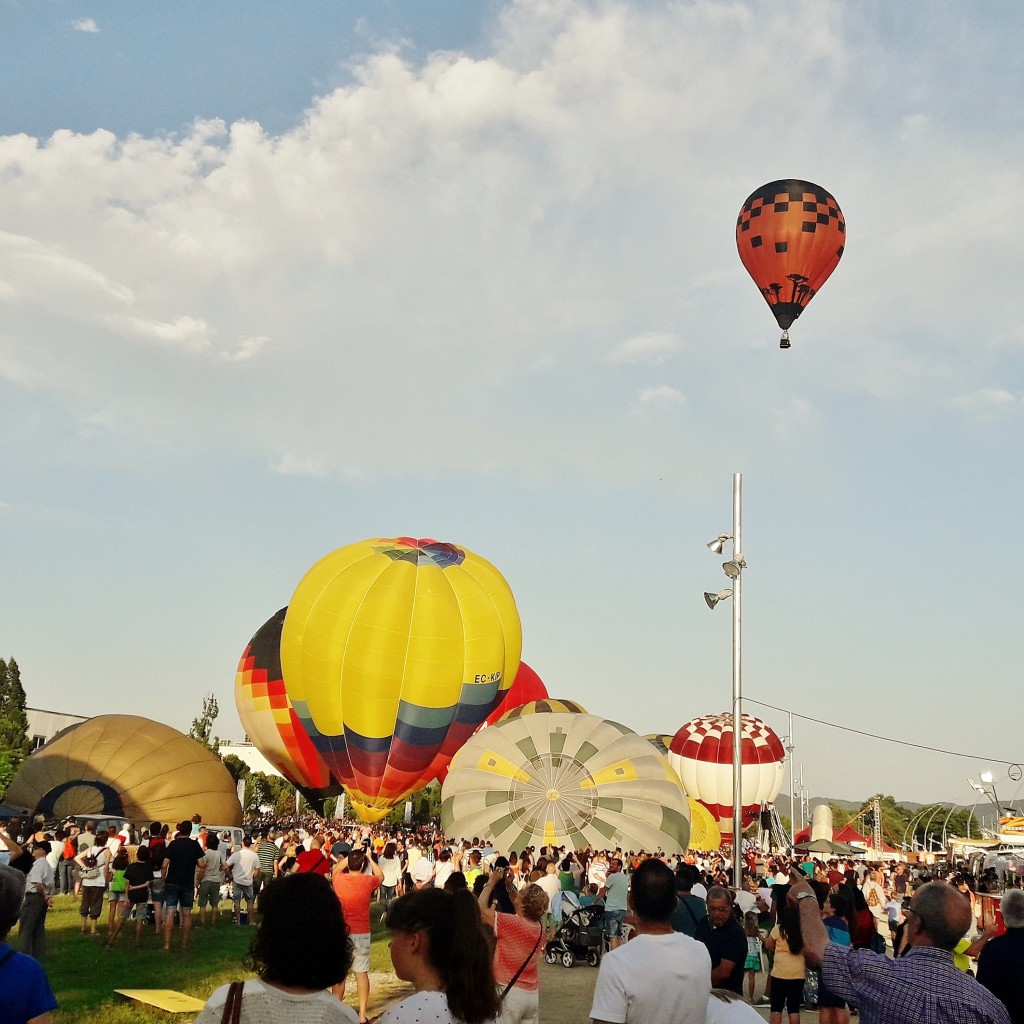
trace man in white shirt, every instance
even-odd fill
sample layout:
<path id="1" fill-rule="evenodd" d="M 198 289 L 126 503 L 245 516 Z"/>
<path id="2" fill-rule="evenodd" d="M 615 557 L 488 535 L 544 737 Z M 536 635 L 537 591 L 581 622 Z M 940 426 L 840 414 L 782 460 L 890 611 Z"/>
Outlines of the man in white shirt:
<path id="1" fill-rule="evenodd" d="M 235 926 L 240 924 L 240 911 L 242 898 L 245 897 L 248 922 L 252 927 L 256 924 L 253 918 L 254 900 L 254 879 L 260 868 L 259 856 L 251 849 L 252 838 L 246 834 L 243 839 L 242 847 L 231 854 L 225 865 L 232 883 L 233 917 Z"/>
<path id="2" fill-rule="evenodd" d="M 711 985 L 711 959 L 706 946 L 684 934 L 672 931 L 671 917 L 677 903 L 675 878 L 666 864 L 652 859 L 642 863 L 633 874 L 628 900 L 635 922 L 634 938 L 606 954 L 602 959 L 590 1013 L 592 1024 L 704 1024 Z"/>

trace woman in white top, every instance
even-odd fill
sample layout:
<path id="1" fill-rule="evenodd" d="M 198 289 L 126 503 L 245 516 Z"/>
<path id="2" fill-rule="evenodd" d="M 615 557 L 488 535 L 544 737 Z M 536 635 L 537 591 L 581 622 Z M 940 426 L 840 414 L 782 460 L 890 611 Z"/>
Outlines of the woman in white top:
<path id="1" fill-rule="evenodd" d="M 413 891 L 398 899 L 391 908 L 387 923 L 393 939 L 390 944 L 391 959 L 398 977 L 413 984 L 417 991 L 381 1017 L 382 1024 L 493 1024 L 501 1006 L 496 986 L 489 946 L 483 937 L 480 911 L 476 899 L 467 890 L 451 893 L 431 887 Z"/>
<path id="2" fill-rule="evenodd" d="M 112 858 L 110 851 L 106 847 L 107 837 L 101 834 L 93 845 L 83 848 L 74 859 L 81 873 L 81 903 L 80 907 L 81 931 L 85 935 L 87 920 L 90 927 L 90 934 L 97 935 L 97 923 L 103 908 L 103 897 L 109 881 L 109 869 Z"/>
<path id="3" fill-rule="evenodd" d="M 339 1001 L 329 989 L 345 978 L 352 964 L 353 951 L 340 903 L 326 878 L 314 873 L 287 874 L 270 882 L 259 895 L 260 924 L 249 956 L 259 978 L 217 988 L 195 1020 L 195 1024 L 220 1024 L 232 991 L 241 988 L 240 1024 L 358 1024 L 358 1016 L 352 1008 Z"/>

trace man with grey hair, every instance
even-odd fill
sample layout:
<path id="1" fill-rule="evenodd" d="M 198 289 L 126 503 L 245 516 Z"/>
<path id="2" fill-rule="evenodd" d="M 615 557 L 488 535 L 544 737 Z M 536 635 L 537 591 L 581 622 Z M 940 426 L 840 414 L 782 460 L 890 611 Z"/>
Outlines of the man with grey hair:
<path id="1" fill-rule="evenodd" d="M 1013 1024 L 1024 1024 L 1024 889 L 1009 889 L 1001 899 L 1001 911 L 1006 933 L 988 941 L 978 960 L 977 980 L 1004 1003 Z"/>
<path id="2" fill-rule="evenodd" d="M 41 965 L 32 957 L 14 951 L 6 942 L 10 930 L 19 919 L 25 893 L 26 875 L 5 865 L 0 865 L 0 991 L 3 997 L 2 1018 L 20 1021 L 31 1021 L 35 1024 L 50 1024 L 52 1012 L 58 1005 Z"/>
<path id="3" fill-rule="evenodd" d="M 720 886 L 713 886 L 707 891 L 707 916 L 700 921 L 696 930 L 696 938 L 708 947 L 712 962 L 711 987 L 728 989 L 742 995 L 742 988 L 747 950 L 747 940 L 743 929 L 733 914 L 733 897 L 729 890 Z"/>
<path id="4" fill-rule="evenodd" d="M 931 882 L 918 888 L 905 911 L 907 915 L 906 930 L 910 949 L 894 961 L 883 954 L 829 943 L 814 889 L 794 871 L 787 901 L 799 908 L 805 960 L 812 966 L 821 966 L 821 982 L 835 996 L 859 1007 L 862 1024 L 929 1024 L 954 1021 L 958 1024 L 1010 1024 L 1004 1004 L 954 965 L 953 949 L 969 928 L 972 918 L 971 903 L 954 888 L 942 882 Z"/>

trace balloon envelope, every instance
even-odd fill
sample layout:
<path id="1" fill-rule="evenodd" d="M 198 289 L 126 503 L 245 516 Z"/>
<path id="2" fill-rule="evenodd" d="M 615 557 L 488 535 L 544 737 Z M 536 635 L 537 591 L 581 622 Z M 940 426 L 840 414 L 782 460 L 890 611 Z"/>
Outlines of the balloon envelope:
<path id="1" fill-rule="evenodd" d="M 690 830 L 688 801 L 671 766 L 644 738 L 621 725 L 581 713 L 535 713 L 507 719 L 473 736 L 454 757 L 442 791 L 442 826 L 447 836 L 491 836 L 497 848 L 508 851 L 549 844 L 600 849 L 618 848 L 679 853 L 687 848 Z"/>
<path id="2" fill-rule="evenodd" d="M 753 192 L 744 203 L 737 220 L 736 241 L 741 261 L 770 307 L 780 327 L 786 332 L 834 270 L 844 252 L 846 237 L 845 219 L 835 199 L 818 185 L 797 178 L 769 182 Z M 784 347 L 788 347 L 788 338 L 784 335 Z"/>
<path id="3" fill-rule="evenodd" d="M 282 775 L 310 799 L 316 800 L 341 792 L 341 785 L 334 778 L 306 732 L 287 696 L 281 670 L 280 646 L 282 629 L 287 609 L 283 607 L 255 633 L 241 656 L 236 674 L 234 693 L 239 718 L 248 738 Z"/>
<path id="4" fill-rule="evenodd" d="M 528 715 L 550 713 L 587 714 L 586 709 L 577 702 L 565 699 L 553 698 L 546 698 L 539 700 L 529 701 L 517 707 L 513 707 L 502 715 L 499 721 L 504 721 Z"/>
<path id="5" fill-rule="evenodd" d="M 667 757 L 669 753 L 669 745 L 673 736 L 669 734 L 645 734 L 644 738 L 648 740 L 660 754 Z"/>
<path id="6" fill-rule="evenodd" d="M 484 724 L 489 726 L 494 724 L 508 712 L 527 703 L 548 698 L 547 690 L 539 676 L 527 663 L 520 661 L 519 668 L 512 686 L 502 701 L 487 717 Z M 449 762 L 445 761 L 436 771 L 436 778 L 442 784 L 447 776 Z"/>
<path id="7" fill-rule="evenodd" d="M 240 825 L 242 816 L 234 781 L 221 761 L 193 739 L 164 724 L 135 716 L 106 714 L 67 728 L 26 759 L 7 791 L 6 799 L 14 805 L 27 807 L 49 819 L 78 814 L 120 815 L 135 823 L 156 821 L 176 823 L 198 813 L 204 821 L 226 825 Z"/>
<path id="8" fill-rule="evenodd" d="M 715 819 L 725 842 L 732 842 L 733 822 L 733 737 L 731 712 L 694 719 L 677 731 L 670 743 L 669 760 L 678 775 L 687 794 L 704 805 Z M 749 826 L 757 817 L 762 805 L 773 801 L 783 782 L 785 752 L 776 733 L 759 718 L 743 714 L 741 745 L 741 791 L 743 828 Z"/>
<path id="9" fill-rule="evenodd" d="M 537 674 L 527 663 L 520 661 L 519 668 L 512 686 L 502 701 L 486 718 L 486 724 L 491 725 L 498 721 L 506 712 L 532 701 L 545 700 L 549 695 L 543 682 Z"/>
<path id="10" fill-rule="evenodd" d="M 453 544 L 403 537 L 369 540 L 346 546 L 324 557 L 306 573 L 290 600 L 280 640 L 285 689 L 299 719 L 332 774 L 345 785 L 357 814 L 366 821 L 379 820 L 407 796 L 430 781 L 503 698 L 518 670 L 521 648 L 521 626 L 511 589 L 496 568 L 483 558 Z"/>
<path id="11" fill-rule="evenodd" d="M 711 852 L 719 849 L 722 843 L 722 835 L 717 823 L 708 810 L 700 803 L 692 798 L 688 798 L 690 812 L 691 830 L 689 843 L 690 849 L 706 852 Z"/>

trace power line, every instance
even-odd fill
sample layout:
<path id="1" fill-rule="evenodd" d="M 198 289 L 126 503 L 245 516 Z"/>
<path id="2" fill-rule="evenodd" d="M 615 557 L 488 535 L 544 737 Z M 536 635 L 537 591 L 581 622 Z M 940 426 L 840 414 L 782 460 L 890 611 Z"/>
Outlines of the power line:
<path id="1" fill-rule="evenodd" d="M 943 749 L 884 736 L 860 730 L 815 718 L 804 714 L 744 696 L 744 700 L 773 710 L 792 715 L 803 720 L 856 734 L 862 736 L 900 745 L 942 754 L 1014 767 L 1018 762 L 995 758 L 987 755 L 981 756 Z"/>

